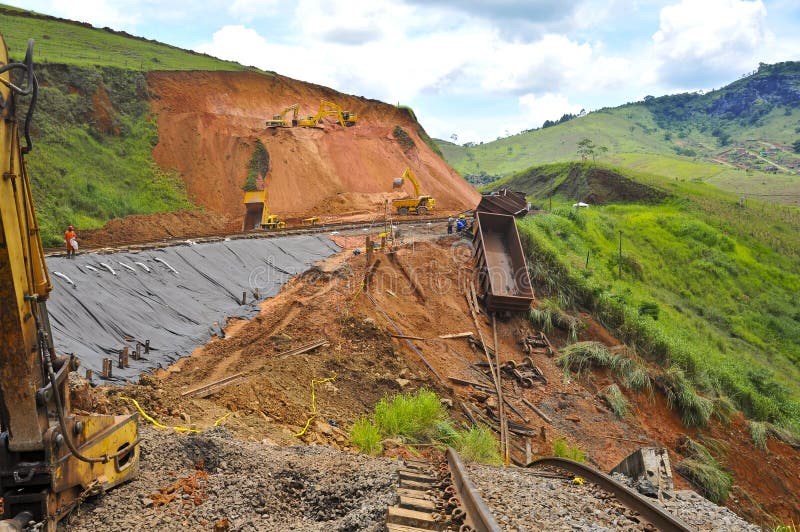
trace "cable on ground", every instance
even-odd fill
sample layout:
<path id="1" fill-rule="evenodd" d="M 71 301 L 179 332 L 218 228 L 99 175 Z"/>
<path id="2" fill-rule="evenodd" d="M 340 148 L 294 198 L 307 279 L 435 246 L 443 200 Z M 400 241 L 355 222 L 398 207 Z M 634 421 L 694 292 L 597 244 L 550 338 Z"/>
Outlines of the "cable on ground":
<path id="1" fill-rule="evenodd" d="M 315 419 L 317 415 L 315 401 L 315 385 L 335 380 L 336 376 L 335 371 L 332 376 L 324 379 L 312 379 L 311 384 L 311 414 L 302 430 L 293 436 L 298 437 L 298 438 L 304 435 L 307 431 L 309 427 L 311 422 Z"/>

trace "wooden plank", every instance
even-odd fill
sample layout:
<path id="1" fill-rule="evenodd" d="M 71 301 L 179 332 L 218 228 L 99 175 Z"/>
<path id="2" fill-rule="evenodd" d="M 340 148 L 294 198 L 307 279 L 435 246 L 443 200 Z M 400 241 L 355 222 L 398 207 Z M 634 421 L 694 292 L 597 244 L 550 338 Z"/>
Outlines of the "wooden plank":
<path id="1" fill-rule="evenodd" d="M 544 420 L 552 425 L 552 420 L 538 408 L 523 397 L 521 400 L 535 413 Z"/>
<path id="2" fill-rule="evenodd" d="M 399 505 L 402 508 L 410 509 L 419 511 L 432 512 L 436 511 L 436 504 L 434 501 L 413 497 L 405 496 L 401 495 Z"/>
<path id="3" fill-rule="evenodd" d="M 296 355 L 304 353 L 325 345 L 329 343 L 327 339 L 323 338 L 318 340 L 310 342 L 289 350 L 279 354 L 278 356 L 282 359 L 287 357 Z"/>
<path id="4" fill-rule="evenodd" d="M 399 339 L 404 339 L 415 340 L 424 341 L 425 339 L 426 338 L 415 336 L 404 335 L 396 334 L 390 334 L 391 337 Z"/>
<path id="5" fill-rule="evenodd" d="M 387 514 L 387 523 L 398 524 L 409 526 L 426 527 L 431 530 L 433 526 L 438 526 L 438 523 L 435 521 L 431 512 L 423 512 L 397 507 L 389 507 Z"/>
<path id="6" fill-rule="evenodd" d="M 224 386 L 229 384 L 238 379 L 242 378 L 245 375 L 242 373 L 238 373 L 201 386 L 200 386 L 182 393 L 181 396 L 202 397 L 199 394 L 206 392 L 209 389 L 219 386 Z"/>
<path id="7" fill-rule="evenodd" d="M 455 339 L 464 338 L 472 336 L 474 336 L 474 332 L 468 331 L 466 332 L 453 334 L 439 335 L 440 340 L 441 339 Z"/>

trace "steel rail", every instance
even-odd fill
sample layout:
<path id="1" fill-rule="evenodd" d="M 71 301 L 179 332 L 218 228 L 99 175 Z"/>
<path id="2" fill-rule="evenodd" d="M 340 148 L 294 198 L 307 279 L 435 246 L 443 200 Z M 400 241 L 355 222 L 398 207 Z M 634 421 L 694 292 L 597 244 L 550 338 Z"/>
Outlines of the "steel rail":
<path id="1" fill-rule="evenodd" d="M 489 508 L 470 479 L 465 466 L 456 451 L 452 448 L 447 448 L 446 456 L 454 486 L 458 492 L 459 498 L 465 510 L 467 523 L 477 532 L 498 532 L 502 530 L 494 518 Z"/>
<path id="2" fill-rule="evenodd" d="M 85 252 L 93 252 L 110 253 L 127 250 L 132 248 L 139 249 L 146 247 L 166 247 L 183 244 L 188 240 L 198 243 L 220 241 L 224 240 L 274 238 L 279 237 L 321 233 L 332 231 L 345 231 L 384 226 L 382 220 L 372 222 L 337 222 L 305 227 L 301 226 L 278 230 L 255 230 L 227 233 L 223 232 L 199 234 L 192 234 L 149 241 L 123 241 L 111 246 L 88 246 L 81 249 Z M 426 217 L 417 219 L 405 220 L 393 220 L 393 225 L 402 226 L 424 223 L 438 223 L 447 221 L 448 217 Z M 61 247 L 45 248 L 45 256 L 59 255 L 64 252 Z"/>
<path id="3" fill-rule="evenodd" d="M 570 472 L 598 485 L 602 488 L 613 493 L 620 502 L 630 509 L 638 513 L 659 530 L 667 532 L 677 531 L 686 532 L 692 531 L 691 527 L 662 508 L 652 503 L 639 494 L 605 474 L 589 466 L 569 459 L 552 457 L 539 459 L 529 463 L 526 467 L 530 468 L 547 466 L 554 467 Z"/>

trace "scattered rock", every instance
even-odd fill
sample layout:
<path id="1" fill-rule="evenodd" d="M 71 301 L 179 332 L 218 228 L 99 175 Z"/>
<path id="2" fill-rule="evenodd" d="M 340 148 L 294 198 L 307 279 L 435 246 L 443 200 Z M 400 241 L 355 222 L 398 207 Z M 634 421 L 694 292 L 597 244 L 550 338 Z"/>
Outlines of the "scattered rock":
<path id="1" fill-rule="evenodd" d="M 398 378 L 394 381 L 402 388 L 404 388 L 410 385 L 412 383 L 407 379 L 402 378 Z"/>

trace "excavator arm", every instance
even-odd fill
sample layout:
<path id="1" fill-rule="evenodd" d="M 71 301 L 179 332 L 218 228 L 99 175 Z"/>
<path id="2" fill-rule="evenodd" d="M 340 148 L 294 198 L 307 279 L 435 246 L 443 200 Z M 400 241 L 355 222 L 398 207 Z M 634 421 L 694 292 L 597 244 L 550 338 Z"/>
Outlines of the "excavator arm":
<path id="1" fill-rule="evenodd" d="M 24 63 L 9 62 L 5 40 L 0 36 L 0 163 L 3 172 L 0 181 L 0 497 L 2 501 L 0 528 L 27 529 L 32 521 L 47 531 L 56 531 L 56 521 L 67 513 L 81 497 L 95 490 L 108 489 L 132 477 L 138 469 L 138 416 L 72 416 L 69 407 L 68 374 L 80 364 L 75 357 L 56 355 L 45 302 L 52 288 L 44 256 L 25 159 L 32 146 L 29 132 L 37 95 L 37 84 L 32 61 L 33 40 L 29 41 Z M 28 98 L 28 106 L 21 132 L 16 109 L 19 98 Z M 12 71 L 20 75 L 22 87 L 11 76 Z M 26 138 L 26 146 L 21 146 L 20 135 Z"/>

